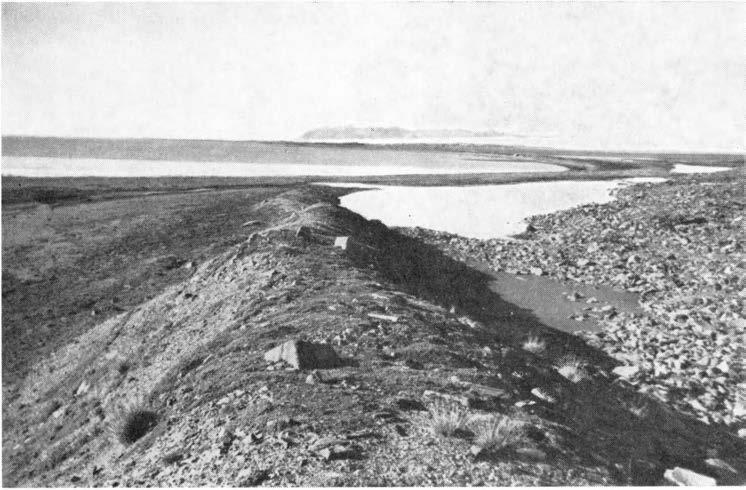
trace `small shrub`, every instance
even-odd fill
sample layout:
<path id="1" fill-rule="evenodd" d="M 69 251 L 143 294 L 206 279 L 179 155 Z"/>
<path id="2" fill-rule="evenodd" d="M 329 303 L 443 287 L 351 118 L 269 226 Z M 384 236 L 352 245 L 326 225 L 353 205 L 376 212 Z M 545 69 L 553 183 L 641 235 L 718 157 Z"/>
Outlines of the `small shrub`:
<path id="1" fill-rule="evenodd" d="M 127 445 L 134 443 L 145 435 L 154 428 L 158 421 L 158 417 L 157 413 L 149 409 L 141 402 L 125 404 L 114 411 L 109 429 L 110 434 L 122 444 Z"/>
<path id="2" fill-rule="evenodd" d="M 531 336 L 523 343 L 522 348 L 527 351 L 536 354 L 543 352 L 546 348 L 546 342 L 539 338 L 535 336 Z"/>
<path id="3" fill-rule="evenodd" d="M 586 362 L 572 355 L 567 356 L 563 356 L 555 365 L 557 369 L 558 373 L 573 383 L 577 383 L 584 379 L 589 378 L 585 370 Z"/>
<path id="4" fill-rule="evenodd" d="M 120 359 L 116 364 L 116 368 L 119 374 L 123 375 L 127 374 L 131 367 L 129 361 L 125 359 Z"/>
<path id="5" fill-rule="evenodd" d="M 446 436 L 446 437 L 455 435 L 458 431 L 464 431 L 469 421 L 470 417 L 467 411 L 462 407 L 454 403 L 440 402 L 435 402 L 429 409 L 431 415 L 430 426 L 432 432 L 436 435 Z"/>
<path id="6" fill-rule="evenodd" d="M 506 416 L 496 416 L 487 421 L 482 423 L 474 428 L 475 435 L 475 445 L 485 450 L 495 451 L 503 448 L 514 442 L 516 430 L 520 424 Z"/>

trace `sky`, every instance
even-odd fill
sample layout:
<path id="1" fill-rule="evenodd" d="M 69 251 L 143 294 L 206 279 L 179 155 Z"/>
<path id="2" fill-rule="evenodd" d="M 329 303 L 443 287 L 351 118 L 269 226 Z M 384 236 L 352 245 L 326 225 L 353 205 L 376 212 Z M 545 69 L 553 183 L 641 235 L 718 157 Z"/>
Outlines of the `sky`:
<path id="1" fill-rule="evenodd" d="M 397 126 L 413 129 L 439 128 L 494 129 L 523 135 L 527 144 L 537 141 L 571 148 L 648 150 L 743 151 L 746 131 L 745 3 L 734 3 L 397 3 L 5 3 L 2 8 L 2 134 L 96 137 L 153 137 L 215 139 L 292 139 L 315 127 L 352 125 Z"/>

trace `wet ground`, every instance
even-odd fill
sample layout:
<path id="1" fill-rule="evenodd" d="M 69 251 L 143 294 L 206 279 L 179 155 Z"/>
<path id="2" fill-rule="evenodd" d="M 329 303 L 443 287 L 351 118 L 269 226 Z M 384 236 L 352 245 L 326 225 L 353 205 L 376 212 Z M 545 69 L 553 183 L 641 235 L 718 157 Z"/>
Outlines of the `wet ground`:
<path id="1" fill-rule="evenodd" d="M 469 261 L 470 266 L 495 278 L 490 284 L 490 289 L 506 301 L 531 312 L 545 325 L 570 333 L 581 330 L 600 331 L 599 320 L 605 316 L 618 314 L 618 312 L 637 313 L 642 311 L 637 301 L 639 295 L 600 285 L 566 284 L 547 276 L 518 275 L 490 270 L 487 265 Z"/>

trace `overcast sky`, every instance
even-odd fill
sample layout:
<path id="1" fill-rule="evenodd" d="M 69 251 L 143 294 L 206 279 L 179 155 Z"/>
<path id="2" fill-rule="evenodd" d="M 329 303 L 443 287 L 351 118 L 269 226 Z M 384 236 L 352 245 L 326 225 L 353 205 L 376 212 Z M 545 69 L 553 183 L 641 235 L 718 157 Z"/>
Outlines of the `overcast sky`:
<path id="1" fill-rule="evenodd" d="M 593 3 L 572 3 L 260 4 L 256 3 L 202 4 L 3 4 L 2 26 L 2 133 L 69 136 L 246 139 L 294 138 L 312 127 L 340 125 L 395 125 L 410 128 L 492 128 L 534 136 L 549 136 L 560 146 L 612 149 L 713 149 L 744 150 L 746 12 L 744 3 Z"/>

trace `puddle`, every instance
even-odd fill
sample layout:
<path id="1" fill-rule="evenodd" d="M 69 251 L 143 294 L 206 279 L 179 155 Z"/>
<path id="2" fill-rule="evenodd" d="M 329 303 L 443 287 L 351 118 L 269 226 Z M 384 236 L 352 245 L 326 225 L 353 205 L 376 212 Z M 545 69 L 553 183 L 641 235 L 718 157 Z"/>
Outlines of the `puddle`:
<path id="1" fill-rule="evenodd" d="M 617 312 L 640 313 L 642 310 L 638 303 L 638 294 L 618 290 L 605 286 L 593 286 L 576 283 L 565 284 L 551 277 L 527 275 L 517 275 L 494 271 L 483 263 L 469 262 L 470 266 L 492 277 L 489 287 L 504 300 L 520 308 L 531 311 L 538 320 L 545 325 L 566 332 L 572 333 L 580 330 L 599 331 L 598 317 L 602 317 L 603 313 L 583 310 L 586 308 L 600 308 L 607 305 L 613 306 Z M 566 297 L 574 291 L 583 296 L 574 302 Z M 571 317 L 581 315 L 585 313 L 589 317 L 579 322 Z M 592 297 L 598 301 L 594 303 L 586 302 Z"/>

